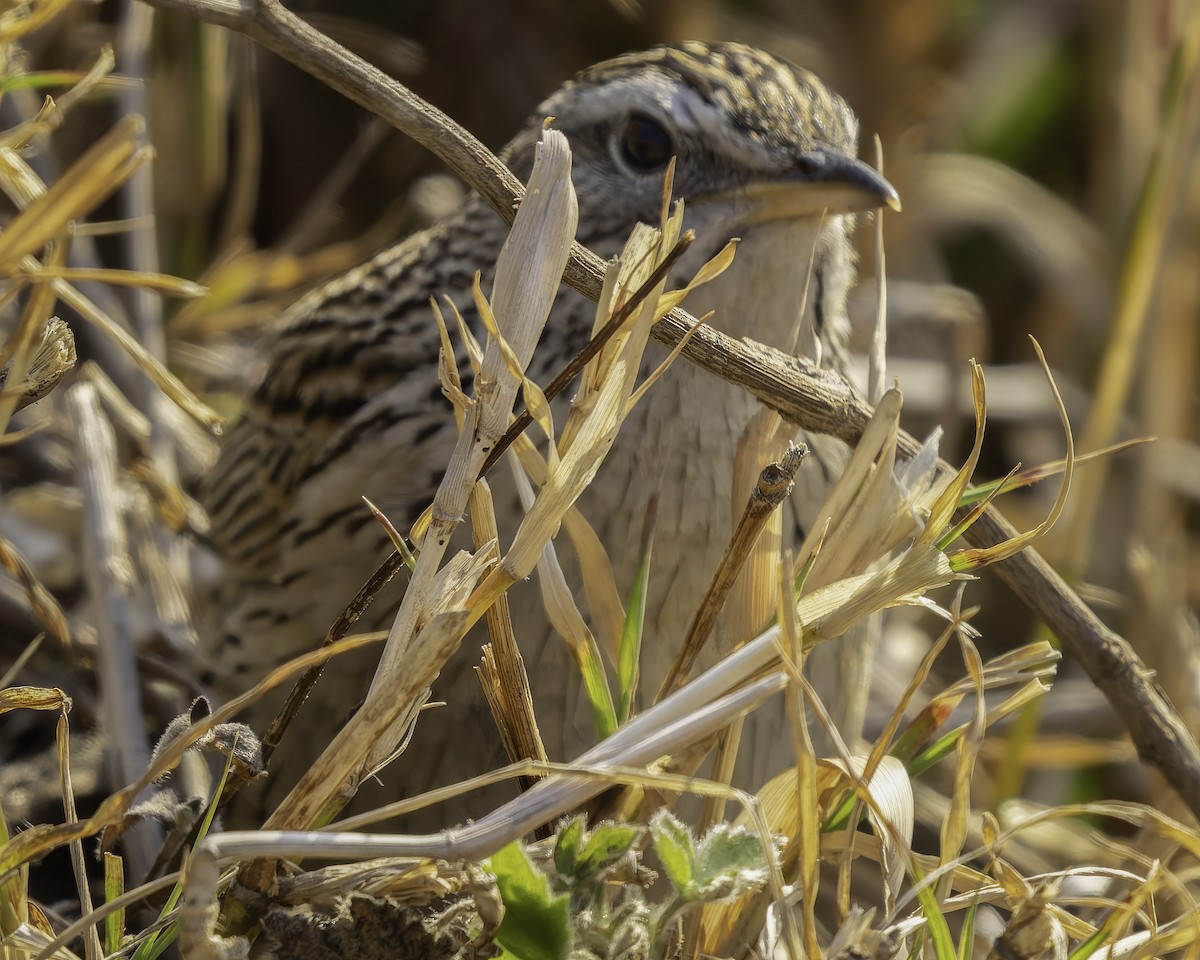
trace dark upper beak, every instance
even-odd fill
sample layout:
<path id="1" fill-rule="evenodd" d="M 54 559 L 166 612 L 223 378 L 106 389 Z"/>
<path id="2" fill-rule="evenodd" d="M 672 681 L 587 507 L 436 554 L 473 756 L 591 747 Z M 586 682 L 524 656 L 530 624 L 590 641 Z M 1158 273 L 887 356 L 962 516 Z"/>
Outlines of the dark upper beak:
<path id="1" fill-rule="evenodd" d="M 825 148 L 815 148 L 799 158 L 795 166 L 795 174 L 784 179 L 811 186 L 814 199 L 825 193 L 830 201 L 823 205 L 833 212 L 852 212 L 876 209 L 886 206 L 897 211 L 901 210 L 900 198 L 895 188 L 877 171 L 859 159 L 839 154 Z"/>

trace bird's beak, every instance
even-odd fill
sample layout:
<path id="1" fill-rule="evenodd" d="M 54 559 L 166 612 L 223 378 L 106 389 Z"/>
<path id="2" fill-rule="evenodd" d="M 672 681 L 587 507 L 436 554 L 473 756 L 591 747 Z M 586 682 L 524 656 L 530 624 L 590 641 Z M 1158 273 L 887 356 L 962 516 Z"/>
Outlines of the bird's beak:
<path id="1" fill-rule="evenodd" d="M 863 161 L 822 148 L 814 148 L 798 158 L 793 167 L 786 172 L 754 180 L 738 189 L 737 198 L 743 203 L 747 201 L 756 209 L 756 220 L 789 219 L 820 214 L 822 210 L 837 214 L 875 210 L 886 206 L 896 211 L 901 209 L 900 198 L 895 188 L 878 172 Z M 714 197 L 708 199 L 734 199 L 730 193 L 720 198 Z"/>

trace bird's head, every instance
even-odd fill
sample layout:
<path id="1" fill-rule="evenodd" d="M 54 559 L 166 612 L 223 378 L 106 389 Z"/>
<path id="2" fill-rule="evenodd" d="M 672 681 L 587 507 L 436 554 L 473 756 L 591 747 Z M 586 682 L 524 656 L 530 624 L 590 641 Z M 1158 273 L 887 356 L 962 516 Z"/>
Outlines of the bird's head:
<path id="1" fill-rule="evenodd" d="M 544 102 L 509 153 L 515 158 L 533 152 L 523 149 L 548 115 L 570 141 L 580 209 L 580 239 L 606 255 L 615 252 L 635 221 L 657 222 L 661 207 L 663 178 L 671 158 L 675 157 L 674 194 L 686 200 L 688 226 L 696 230 L 698 241 L 683 270 L 714 254 L 731 236 L 743 238 L 734 272 L 725 284 L 772 283 L 776 271 L 801 280 L 815 242 L 817 265 L 846 278 L 825 286 L 824 295 L 843 298 L 854 274 L 847 236 L 855 213 L 900 205 L 896 191 L 880 174 L 857 158 L 857 120 L 845 101 L 807 70 L 743 44 L 690 42 L 622 56 L 590 67 Z M 795 320 L 798 284 L 790 284 L 791 321 Z M 727 318 L 717 318 L 718 325 L 737 331 Z M 775 340 L 758 329 L 743 331 Z"/>

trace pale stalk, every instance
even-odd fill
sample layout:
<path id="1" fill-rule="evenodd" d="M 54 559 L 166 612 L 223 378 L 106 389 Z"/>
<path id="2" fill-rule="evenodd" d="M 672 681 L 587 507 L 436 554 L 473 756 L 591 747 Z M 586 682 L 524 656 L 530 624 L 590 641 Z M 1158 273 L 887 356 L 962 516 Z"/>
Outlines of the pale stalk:
<path id="1" fill-rule="evenodd" d="M 504 337 L 527 362 L 555 298 L 577 223 L 577 206 L 570 182 L 570 154 L 565 137 L 555 131 L 546 131 L 537 153 L 529 187 L 497 265 L 491 309 L 500 320 Z M 452 536 L 463 517 L 472 487 L 490 450 L 506 429 L 520 380 L 509 370 L 497 343 L 487 348 L 476 383 L 475 399 L 466 412 L 463 427 L 434 502 L 428 533 L 424 537 L 421 556 L 392 628 L 366 700 L 391 697 L 390 688 L 403 673 L 423 612 L 432 599 L 435 574 Z M 385 758 L 413 718 L 410 709 L 388 731 L 380 730 L 364 766 L 369 767 Z"/>

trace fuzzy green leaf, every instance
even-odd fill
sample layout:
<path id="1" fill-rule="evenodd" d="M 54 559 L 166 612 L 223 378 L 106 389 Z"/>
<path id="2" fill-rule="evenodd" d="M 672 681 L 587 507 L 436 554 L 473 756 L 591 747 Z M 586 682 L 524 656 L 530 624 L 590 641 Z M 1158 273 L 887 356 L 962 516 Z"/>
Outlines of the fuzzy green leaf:
<path id="1" fill-rule="evenodd" d="M 579 866 L 576 872 L 578 877 L 592 876 L 601 872 L 627 853 L 642 834 L 642 828 L 633 825 L 612 823 L 602 823 L 596 827 L 588 838 L 579 857 Z"/>
<path id="2" fill-rule="evenodd" d="M 719 823 L 700 842 L 695 861 L 695 882 L 700 898 L 707 900 L 739 895 L 762 886 L 766 880 L 768 864 L 758 836 L 744 828 Z"/>
<path id="3" fill-rule="evenodd" d="M 650 830 L 655 849 L 668 877 L 681 896 L 690 900 L 694 891 L 695 863 L 696 857 L 694 840 L 689 830 L 677 819 L 665 810 L 661 810 L 651 819 Z"/>
<path id="4" fill-rule="evenodd" d="M 535 868 L 520 841 L 514 841 L 487 860 L 487 869 L 494 874 L 506 912 L 494 938 L 505 952 L 521 960 L 562 960 L 568 955 L 571 939 L 567 896 L 553 896 L 547 877 Z"/>
<path id="5" fill-rule="evenodd" d="M 578 861 L 584 838 L 584 817 L 576 816 L 560 827 L 557 834 L 553 856 L 556 872 L 562 877 L 574 877 L 577 873 Z"/>

